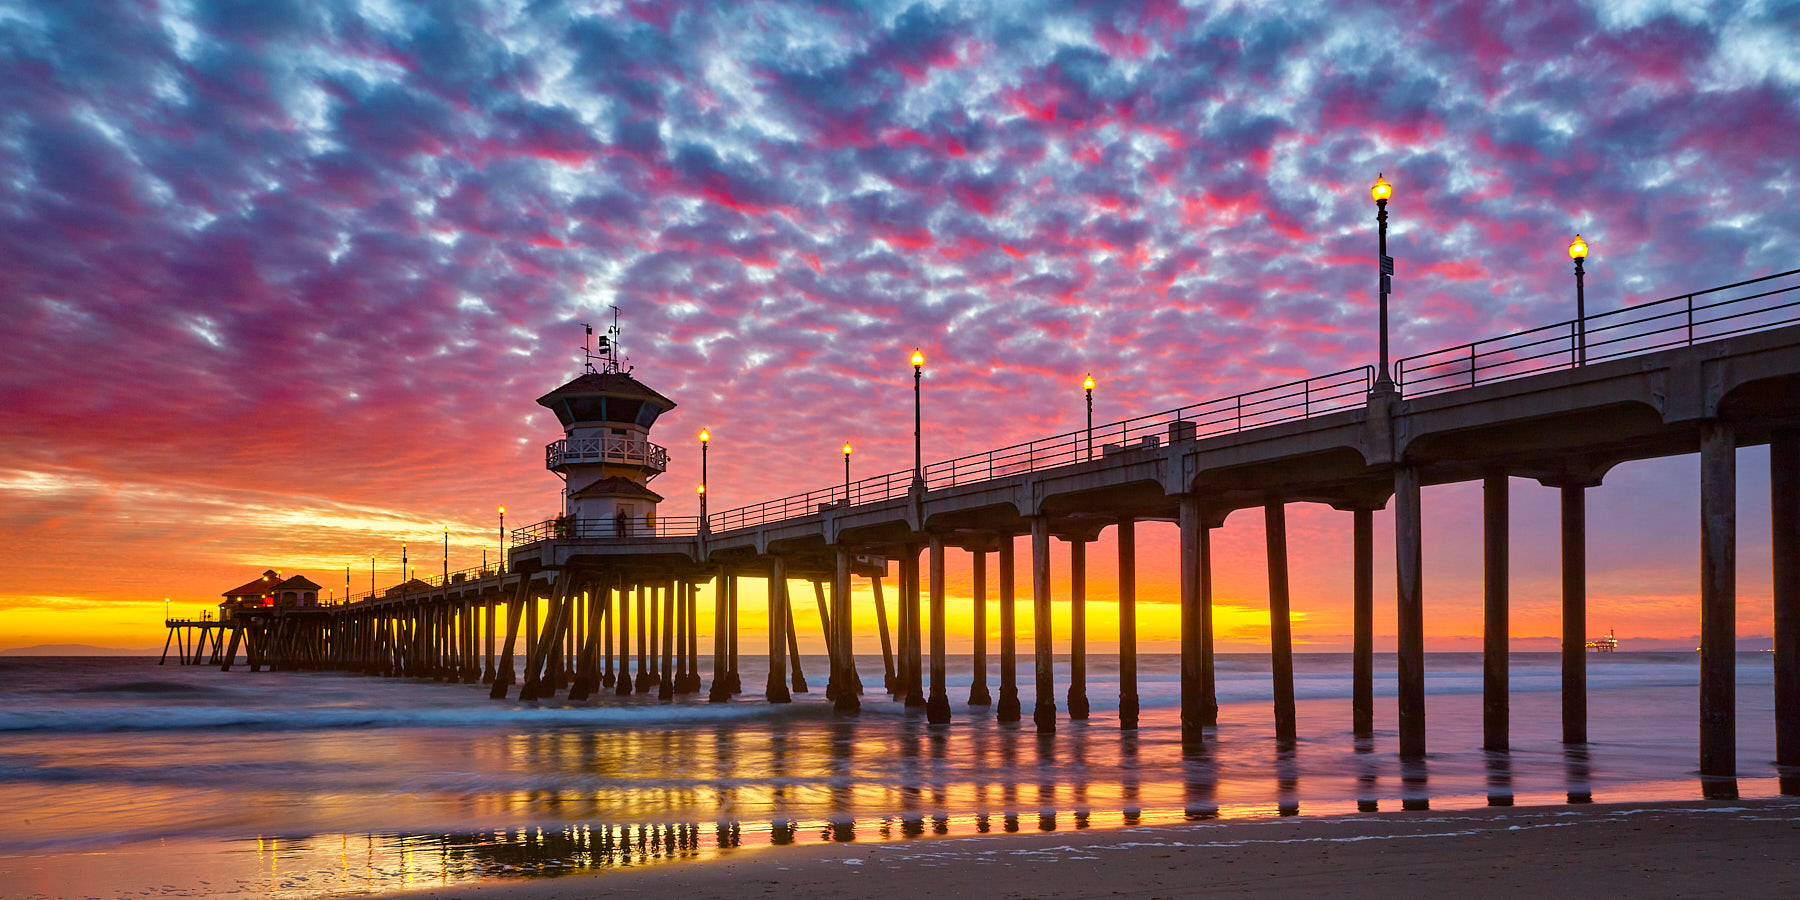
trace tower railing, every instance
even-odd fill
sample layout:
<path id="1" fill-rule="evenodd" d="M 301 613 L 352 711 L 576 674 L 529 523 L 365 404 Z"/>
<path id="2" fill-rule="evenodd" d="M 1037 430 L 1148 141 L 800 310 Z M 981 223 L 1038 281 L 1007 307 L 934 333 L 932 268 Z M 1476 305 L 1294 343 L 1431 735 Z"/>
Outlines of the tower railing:
<path id="1" fill-rule="evenodd" d="M 566 464 L 613 463 L 645 466 L 659 474 L 667 469 L 667 451 L 664 447 L 644 440 L 623 436 L 609 436 L 595 438 L 561 439 L 546 445 L 546 468 L 553 471 Z"/>
<path id="2" fill-rule="evenodd" d="M 567 516 L 547 520 L 512 530 L 510 547 L 515 548 L 547 540 L 613 541 L 696 536 L 700 533 L 699 518 L 691 516 L 623 516 L 592 518 Z"/>

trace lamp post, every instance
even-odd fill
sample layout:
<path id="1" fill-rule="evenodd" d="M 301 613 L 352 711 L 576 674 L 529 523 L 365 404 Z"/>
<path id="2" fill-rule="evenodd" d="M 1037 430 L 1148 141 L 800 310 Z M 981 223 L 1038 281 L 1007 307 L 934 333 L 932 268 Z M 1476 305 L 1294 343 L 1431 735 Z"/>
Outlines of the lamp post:
<path id="1" fill-rule="evenodd" d="M 1084 379 L 1083 386 L 1086 398 L 1086 432 L 1087 456 L 1090 460 L 1093 456 L 1092 438 L 1093 426 L 1093 393 L 1096 383 L 1090 372 Z"/>
<path id="2" fill-rule="evenodd" d="M 710 439 L 710 434 L 708 428 L 703 428 L 699 434 L 702 450 L 702 478 L 699 489 L 700 528 L 703 532 L 708 530 L 706 489 L 708 484 L 707 455 Z"/>
<path id="3" fill-rule="evenodd" d="M 369 558 L 370 565 L 371 587 L 370 595 L 372 600 L 375 596 L 376 588 L 375 565 L 375 555 L 371 554 Z"/>
<path id="4" fill-rule="evenodd" d="M 922 463 L 921 422 L 921 391 L 922 369 L 924 358 L 921 351 L 916 348 L 910 360 L 915 372 L 915 459 L 914 484 L 922 490 L 924 486 Z"/>
<path id="5" fill-rule="evenodd" d="M 1584 366 L 1586 361 L 1585 311 L 1584 288 L 1584 262 L 1589 250 L 1587 243 L 1578 233 L 1568 246 L 1568 253 L 1573 262 L 1577 297 L 1577 366 Z"/>
<path id="6" fill-rule="evenodd" d="M 843 446 L 842 451 L 844 456 L 845 474 L 845 506 L 851 505 L 851 476 L 850 461 L 852 450 L 851 444 L 847 441 Z"/>
<path id="7" fill-rule="evenodd" d="M 351 568 L 350 564 L 346 564 L 346 583 L 345 602 L 348 603 L 351 592 Z"/>
<path id="8" fill-rule="evenodd" d="M 1389 370 L 1388 318 L 1389 296 L 1394 265 L 1393 260 L 1386 252 L 1387 220 L 1387 206 L 1392 190 L 1392 185 L 1386 181 L 1381 173 L 1370 190 L 1378 210 L 1377 218 L 1378 226 L 1379 307 L 1380 325 L 1379 338 L 1380 366 L 1375 385 L 1376 390 L 1393 391 L 1393 385 Z"/>
<path id="9" fill-rule="evenodd" d="M 443 579 L 442 585 L 447 587 L 449 583 L 447 565 L 448 535 L 448 526 L 443 526 L 443 557 L 442 561 Z"/>
<path id="10" fill-rule="evenodd" d="M 501 554 L 501 560 L 499 564 L 500 574 L 505 575 L 507 557 L 505 549 L 506 545 L 504 523 L 505 509 L 503 505 L 498 508 L 499 519 L 498 548 Z"/>
<path id="11" fill-rule="evenodd" d="M 483 554 L 482 573 L 484 577 L 488 574 L 488 562 L 487 545 L 483 544 L 482 549 Z"/>

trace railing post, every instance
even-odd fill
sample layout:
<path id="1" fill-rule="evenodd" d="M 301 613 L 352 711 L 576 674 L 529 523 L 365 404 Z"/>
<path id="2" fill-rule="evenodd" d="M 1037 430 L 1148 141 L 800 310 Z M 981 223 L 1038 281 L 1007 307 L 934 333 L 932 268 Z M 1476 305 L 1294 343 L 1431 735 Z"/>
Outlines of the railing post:
<path id="1" fill-rule="evenodd" d="M 1687 342 L 1690 346 L 1694 341 L 1693 301 L 1693 295 L 1691 294 L 1686 296 Z"/>
<path id="2" fill-rule="evenodd" d="M 1243 395 L 1239 394 L 1234 398 L 1235 402 L 1235 431 L 1242 431 L 1242 401 Z"/>
<path id="3" fill-rule="evenodd" d="M 1303 418 L 1310 417 L 1310 379 L 1303 382 Z"/>

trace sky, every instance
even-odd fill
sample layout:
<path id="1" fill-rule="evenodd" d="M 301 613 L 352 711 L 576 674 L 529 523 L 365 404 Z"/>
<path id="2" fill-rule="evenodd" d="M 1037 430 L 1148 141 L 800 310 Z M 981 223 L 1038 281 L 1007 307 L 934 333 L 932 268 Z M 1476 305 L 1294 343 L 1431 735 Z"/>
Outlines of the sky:
<path id="1" fill-rule="evenodd" d="M 925 457 L 939 460 L 1080 427 L 1082 375 L 1094 373 L 1099 423 L 1375 361 L 1373 178 L 1394 183 L 1389 252 L 1398 260 L 1391 329 L 1396 358 L 1574 316 L 1567 243 L 1577 231 L 1589 241 L 1587 308 L 1595 312 L 1792 268 L 1800 258 L 1800 2 L 912 3 L 7 2 L 0 3 L 0 622 L 0 648 L 45 643 L 157 647 L 164 605 L 191 615 L 266 568 L 307 574 L 341 597 L 346 565 L 358 590 L 399 581 L 401 541 L 425 571 L 473 566 L 495 550 L 498 506 L 519 526 L 555 514 L 560 482 L 543 468 L 543 445 L 562 435 L 536 398 L 579 372 L 583 324 L 619 320 L 635 376 L 678 403 L 651 435 L 670 450 L 663 514 L 693 514 L 700 428 L 712 430 L 708 501 L 716 511 L 836 483 L 849 439 L 858 476 L 910 468 L 910 352 L 926 354 Z M 1698 633 L 1698 463 L 1682 458 L 1625 464 L 1590 494 L 1590 631 L 1678 647 Z M 1479 486 L 1426 489 L 1426 627 L 1434 650 L 1480 646 Z M 1349 631 L 1349 514 L 1298 504 L 1290 512 L 1297 648 L 1344 649 Z M 1550 649 L 1558 632 L 1556 492 L 1514 480 L 1514 648 Z M 1222 650 L 1266 647 L 1267 603 L 1260 514 L 1237 512 L 1216 535 Z M 1766 452 L 1740 452 L 1740 637 L 1769 633 Z M 1143 641 L 1173 647 L 1174 528 L 1141 526 Z M 1391 518 L 1378 514 L 1377 645 L 1393 642 Z M 967 645 L 967 556 L 952 553 L 952 648 Z M 1111 531 L 1090 549 L 1094 601 L 1114 598 Z"/>

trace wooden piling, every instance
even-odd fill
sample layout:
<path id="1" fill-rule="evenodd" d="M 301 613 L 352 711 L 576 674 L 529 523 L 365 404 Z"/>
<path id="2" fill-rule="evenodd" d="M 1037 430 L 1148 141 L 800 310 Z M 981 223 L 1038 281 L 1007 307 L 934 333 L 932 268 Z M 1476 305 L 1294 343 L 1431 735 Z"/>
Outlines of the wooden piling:
<path id="1" fill-rule="evenodd" d="M 632 671 L 631 650 L 631 610 L 633 585 L 622 578 L 619 587 L 619 593 L 616 612 L 618 617 L 618 669 L 615 696 L 625 696 L 634 693 L 635 685 Z"/>

